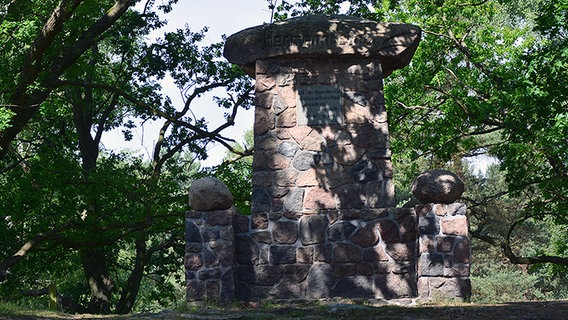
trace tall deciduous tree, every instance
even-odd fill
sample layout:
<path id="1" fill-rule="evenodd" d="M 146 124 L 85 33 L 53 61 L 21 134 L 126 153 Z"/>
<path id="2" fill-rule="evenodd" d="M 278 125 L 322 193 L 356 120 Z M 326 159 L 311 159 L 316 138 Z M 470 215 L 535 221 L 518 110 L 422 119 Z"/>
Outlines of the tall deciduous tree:
<path id="1" fill-rule="evenodd" d="M 6 295 L 26 289 L 57 283 L 63 294 L 73 298 L 73 309 L 99 313 L 127 313 L 132 310 L 144 279 L 149 277 L 159 283 L 166 277 L 176 275 L 183 249 L 183 210 L 186 200 L 183 188 L 189 182 L 188 167 L 194 160 L 206 158 L 206 145 L 214 141 L 231 148 L 233 140 L 223 136 L 221 131 L 234 124 L 239 108 L 249 108 L 251 85 L 243 72 L 221 59 L 222 44 L 199 46 L 205 33 L 182 29 L 167 33 L 151 42 L 146 42 L 144 37 L 165 23 L 159 19 L 153 1 L 146 2 L 142 11 L 131 10 L 134 1 L 95 1 L 11 1 L 0 17 L 0 37 L 4 42 L 0 54 L 7 67 L 1 76 L 0 93 L 3 115 L 0 119 L 1 176 L 0 207 L 2 243 L 0 261 L 0 281 L 6 280 L 0 288 Z M 161 127 L 150 160 L 145 160 L 122 153 L 108 152 L 101 146 L 101 138 L 112 129 L 122 128 L 125 140 L 131 139 L 136 122 L 157 122 Z M 226 111 L 225 122 L 215 128 L 209 128 L 206 119 L 195 118 L 191 112 L 202 95 L 218 87 L 224 93 L 215 99 L 218 106 Z M 159 81 L 167 75 L 171 76 L 185 98 L 180 106 L 161 93 Z M 69 274 L 76 274 L 79 268 L 85 279 L 61 280 Z M 175 1 L 167 1 L 157 8 L 167 12 Z M 42 261 L 53 262 L 40 267 Z M 87 295 L 88 302 L 80 298 Z"/>
<path id="2" fill-rule="evenodd" d="M 517 208 L 517 220 L 510 225 L 512 231 L 529 219 L 551 218 L 559 225 L 568 225 L 568 136 L 568 103 L 566 85 L 568 78 L 568 45 L 567 40 L 568 1 L 491 0 L 469 1 L 454 0 L 418 1 L 411 0 L 293 1 L 283 0 L 277 7 L 276 18 L 307 13 L 335 13 L 347 7 L 347 13 L 375 20 L 418 24 L 424 32 L 421 43 L 410 65 L 394 73 L 385 82 L 385 90 L 395 164 L 397 155 L 411 159 L 425 158 L 460 163 L 462 158 L 478 155 L 488 155 L 496 158 L 505 172 L 507 189 L 492 196 L 523 196 L 523 205 Z M 511 262 L 525 264 L 545 262 L 568 265 L 566 252 L 543 252 L 539 255 L 526 256 L 514 247 L 509 237 L 493 237 L 474 227 L 473 234 L 500 247 Z M 475 208 L 480 204 L 475 202 L 470 207 Z"/>

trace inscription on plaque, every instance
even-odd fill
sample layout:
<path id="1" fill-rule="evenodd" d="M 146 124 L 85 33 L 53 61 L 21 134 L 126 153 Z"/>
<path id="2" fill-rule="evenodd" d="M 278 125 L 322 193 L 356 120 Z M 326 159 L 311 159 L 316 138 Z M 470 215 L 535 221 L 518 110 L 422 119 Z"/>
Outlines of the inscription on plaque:
<path id="1" fill-rule="evenodd" d="M 297 88 L 298 96 L 298 109 L 297 124 L 300 125 L 314 125 L 343 124 L 342 99 L 341 89 L 337 86 L 325 85 L 311 85 L 309 86 L 301 86 Z"/>

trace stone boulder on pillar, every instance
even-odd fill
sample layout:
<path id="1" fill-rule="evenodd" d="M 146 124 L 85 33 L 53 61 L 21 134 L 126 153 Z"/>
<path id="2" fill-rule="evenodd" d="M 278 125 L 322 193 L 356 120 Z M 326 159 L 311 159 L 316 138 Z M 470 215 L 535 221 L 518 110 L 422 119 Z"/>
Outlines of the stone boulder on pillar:
<path id="1" fill-rule="evenodd" d="M 233 196 L 225 184 L 219 179 L 212 177 L 206 177 L 194 181 L 191 185 L 189 191 L 189 203 L 193 210 L 200 211 L 204 211 L 225 210 L 230 208 L 233 204 Z"/>
<path id="2" fill-rule="evenodd" d="M 254 76 L 256 60 L 278 57 L 280 58 L 289 56 L 310 58 L 317 57 L 339 55 L 357 57 L 375 57 L 381 59 L 382 67 L 385 76 L 391 75 L 392 71 L 408 65 L 418 46 L 421 34 L 421 29 L 413 25 L 397 23 L 383 23 L 345 15 L 308 15 L 246 29 L 227 38 L 223 55 L 231 62 L 240 65 L 249 75 Z"/>
<path id="3" fill-rule="evenodd" d="M 415 198 L 424 203 L 442 203 L 447 204 L 455 202 L 459 198 L 460 198 L 465 188 L 463 181 L 456 175 L 450 171 L 439 169 L 434 169 L 420 174 L 414 181 L 412 185 L 412 192 Z"/>

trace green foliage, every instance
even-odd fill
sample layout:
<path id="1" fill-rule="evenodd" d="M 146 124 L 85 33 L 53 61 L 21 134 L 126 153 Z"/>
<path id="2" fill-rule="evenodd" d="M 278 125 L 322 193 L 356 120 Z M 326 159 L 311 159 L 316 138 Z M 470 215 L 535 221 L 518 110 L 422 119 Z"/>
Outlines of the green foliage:
<path id="1" fill-rule="evenodd" d="M 567 114 L 568 52 L 566 23 L 568 10 L 567 1 L 531 1 L 521 0 L 465 2 L 456 0 L 436 1 L 372 1 L 359 0 L 323 2 L 316 6 L 312 1 L 282 2 L 282 9 L 293 15 L 339 11 L 339 4 L 349 4 L 347 13 L 380 21 L 411 23 L 423 28 L 422 40 L 409 66 L 395 72 L 385 79 L 385 99 L 389 117 L 389 128 L 395 166 L 401 166 L 405 186 L 415 175 L 419 167 L 451 164 L 459 170 L 461 159 L 478 155 L 495 157 L 501 168 L 493 168 L 491 174 L 500 170 L 499 186 L 475 179 L 467 196 L 471 207 L 475 209 L 473 225 L 477 236 L 505 249 L 507 256 L 512 262 L 529 261 L 538 262 L 555 261 L 562 266 L 568 264 L 566 252 L 558 247 L 554 253 L 550 242 L 537 240 L 529 246 L 532 250 L 522 250 L 515 240 L 527 233 L 537 239 L 542 236 L 538 230 L 542 223 L 551 223 L 563 230 L 568 223 L 568 147 Z M 397 200 L 409 197 L 407 193 Z M 551 255 L 560 259 L 549 259 Z M 280 12 L 277 18 L 285 16 Z"/>
<path id="2" fill-rule="evenodd" d="M 167 1 L 157 6 L 150 0 L 143 13 L 128 9 L 105 33 L 90 35 L 91 28 L 115 1 L 83 1 L 76 7 L 61 1 L 10 1 L 6 12 L 0 11 L 0 57 L 5 65 L 0 76 L 0 141 L 12 141 L 11 150 L 0 157 L 0 296 L 11 301 L 33 301 L 38 298 L 22 296 L 22 290 L 36 290 L 55 284 L 63 299 L 63 308 L 75 312 L 116 312 L 143 311 L 175 304 L 180 298 L 184 281 L 179 262 L 184 253 L 183 238 L 183 213 L 187 208 L 187 188 L 197 167 L 195 159 L 207 157 L 206 146 L 213 141 L 229 144 L 219 133 L 231 124 L 238 109 L 251 107 L 250 81 L 241 70 L 221 59 L 222 44 L 200 45 L 206 31 L 192 32 L 188 27 L 167 33 L 151 42 L 144 37 L 165 24 L 159 17 L 159 10 L 169 12 L 176 1 Z M 110 130 L 122 131 L 125 140 L 131 139 L 136 125 L 149 121 L 162 124 L 151 158 L 147 159 L 122 151 L 108 152 L 100 143 L 103 136 L 116 134 Z M 215 88 L 219 92 L 214 99 L 220 109 L 227 110 L 226 123 L 208 132 L 207 119 L 194 119 L 191 110 L 200 97 Z M 30 48 L 46 39 L 38 35 L 59 3 L 65 4 L 62 25 L 51 30 L 53 37 L 35 51 Z M 184 96 L 183 104 L 176 105 L 162 93 L 159 80 L 170 75 Z M 77 53 L 81 45 L 91 41 L 91 45 L 74 59 L 66 60 L 69 55 Z M 3 135 L 12 125 L 19 133 L 15 140 Z M 29 110 L 36 118 L 22 117 L 22 110 Z M 246 166 L 242 163 L 238 169 L 246 174 Z M 141 289 L 141 301 L 135 301 Z M 4 282 L 6 268 L 10 272 Z M 29 59 L 39 52 L 36 60 Z"/>

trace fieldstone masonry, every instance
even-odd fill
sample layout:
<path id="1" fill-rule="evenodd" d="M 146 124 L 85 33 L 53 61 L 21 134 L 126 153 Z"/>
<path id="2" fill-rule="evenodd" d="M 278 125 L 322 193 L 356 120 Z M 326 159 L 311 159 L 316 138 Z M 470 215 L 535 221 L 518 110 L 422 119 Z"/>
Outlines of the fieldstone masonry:
<path id="1" fill-rule="evenodd" d="M 378 23 L 346 16 L 319 15 L 291 19 L 273 24 L 246 29 L 228 38 L 224 53 L 228 60 L 241 66 L 256 79 L 255 96 L 255 151 L 253 163 L 252 215 L 239 215 L 235 209 L 207 211 L 191 211 L 186 214 L 187 243 L 186 248 L 187 298 L 190 303 L 207 300 L 314 299 L 337 297 L 353 298 L 454 297 L 467 299 L 469 295 L 469 245 L 465 207 L 461 204 L 426 204 L 411 208 L 395 208 L 387 118 L 383 95 L 382 79 L 394 70 L 408 64 L 418 45 L 421 30 L 413 25 Z"/>

